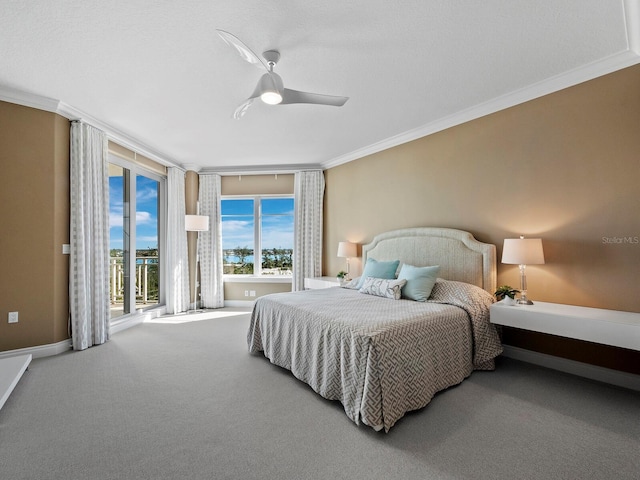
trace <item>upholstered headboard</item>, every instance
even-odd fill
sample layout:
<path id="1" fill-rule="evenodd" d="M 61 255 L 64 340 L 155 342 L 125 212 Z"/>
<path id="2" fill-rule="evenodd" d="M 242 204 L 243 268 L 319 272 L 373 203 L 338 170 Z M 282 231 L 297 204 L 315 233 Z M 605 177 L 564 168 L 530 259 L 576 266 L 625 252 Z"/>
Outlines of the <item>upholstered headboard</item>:
<path id="1" fill-rule="evenodd" d="M 495 292 L 497 279 L 496 262 L 496 249 L 494 245 L 480 242 L 475 239 L 472 234 L 461 230 L 445 228 L 422 227 L 397 230 L 383 233 L 376 236 L 371 243 L 363 246 L 363 266 L 369 257 L 379 261 L 400 260 L 400 264 L 406 263 L 416 266 L 425 266 L 440 265 L 439 277 L 449 280 L 463 281 L 480 287 L 492 294 Z"/>

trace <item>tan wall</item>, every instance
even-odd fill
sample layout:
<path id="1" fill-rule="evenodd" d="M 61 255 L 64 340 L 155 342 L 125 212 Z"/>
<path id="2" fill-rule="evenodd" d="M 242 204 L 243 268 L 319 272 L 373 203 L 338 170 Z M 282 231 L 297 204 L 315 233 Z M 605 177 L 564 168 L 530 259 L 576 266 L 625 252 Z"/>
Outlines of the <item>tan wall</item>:
<path id="1" fill-rule="evenodd" d="M 2 173 L 2 186 L 0 190 L 0 263 L 2 270 L 0 277 L 0 351 L 55 343 L 67 339 L 68 301 L 68 255 L 62 255 L 62 245 L 69 242 L 69 122 L 58 115 L 0 101 L 0 169 Z M 19 311 L 19 323 L 7 324 L 8 311 Z"/>
<path id="2" fill-rule="evenodd" d="M 115 155 L 135 164 L 139 165 L 148 170 L 163 176 L 167 176 L 167 168 L 163 165 L 140 154 L 109 140 L 108 145 L 109 153 Z"/>
<path id="3" fill-rule="evenodd" d="M 225 176 L 221 177 L 221 195 L 276 195 L 280 194 L 285 195 L 290 195 L 294 193 L 294 174 L 270 174 L 268 175 L 241 175 Z"/>
<path id="4" fill-rule="evenodd" d="M 185 211 L 187 215 L 193 215 L 197 214 L 197 206 L 199 190 L 199 178 L 197 173 L 193 171 L 187 171 L 185 177 Z M 196 270 L 197 242 L 198 232 L 190 231 L 187 234 L 189 268 L 190 290 L 190 303 L 196 302 Z"/>
<path id="5" fill-rule="evenodd" d="M 228 301 L 252 301 L 261 296 L 274 293 L 287 292 L 291 292 L 291 283 L 260 283 L 238 282 L 236 283 L 224 282 L 224 298 Z M 245 291 L 255 291 L 256 293 L 255 297 L 244 296 Z"/>
<path id="6" fill-rule="evenodd" d="M 640 312 L 640 244 L 634 243 L 604 243 L 603 238 L 628 237 L 635 243 L 640 235 L 640 66 L 635 66 L 361 159 L 326 170 L 324 257 L 324 275 L 334 275 L 344 267 L 344 259 L 336 258 L 337 243 L 343 239 L 366 244 L 378 233 L 394 229 L 419 226 L 435 226 L 457 228 L 472 232 L 479 240 L 496 244 L 500 258 L 504 238 L 514 238 L 521 234 L 543 238 L 546 265 L 528 267 L 529 296 L 534 300 Z M 498 264 L 498 283 L 519 286 L 518 266 Z M 361 266 L 358 261 L 352 264 L 357 272 Z"/>

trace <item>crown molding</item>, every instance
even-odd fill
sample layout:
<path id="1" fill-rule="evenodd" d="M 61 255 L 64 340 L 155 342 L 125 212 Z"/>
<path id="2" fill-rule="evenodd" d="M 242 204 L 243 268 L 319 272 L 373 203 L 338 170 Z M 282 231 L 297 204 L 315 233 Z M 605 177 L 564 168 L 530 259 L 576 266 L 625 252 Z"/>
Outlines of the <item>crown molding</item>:
<path id="1" fill-rule="evenodd" d="M 640 63 L 640 48 L 637 52 L 630 50 L 556 76 L 453 114 L 422 126 L 386 139 L 363 148 L 321 163 L 322 169 L 329 169 L 349 162 L 438 132 L 505 109 L 561 90 L 593 79 Z M 637 21 L 632 22 L 636 31 L 630 37 L 635 36 L 638 44 L 636 47 L 640 47 L 640 29 Z M 637 2 L 634 2 L 635 8 L 640 12 Z"/>
<path id="2" fill-rule="evenodd" d="M 0 101 L 6 102 L 50 112 L 56 113 L 60 102 L 57 100 L 16 89 L 8 86 L 0 85 Z"/>
<path id="3" fill-rule="evenodd" d="M 481 117 L 543 96 L 640 63 L 640 0 L 623 0 L 628 50 L 599 61 L 588 64 L 505 95 L 464 110 L 409 131 L 397 135 L 341 156 L 321 162 L 322 168 L 327 169 L 394 147 Z"/>
<path id="4" fill-rule="evenodd" d="M 58 100 L 6 86 L 0 85 L 0 101 L 2 101 L 45 111 L 57 114 L 71 121 L 81 121 L 89 124 L 105 132 L 110 140 L 166 166 L 174 166 L 182 168 L 179 162 L 172 159 L 142 142 L 136 140 L 127 134 L 116 128 L 78 109 Z"/>
<path id="5" fill-rule="evenodd" d="M 290 174 L 302 171 L 324 170 L 320 164 L 289 164 L 287 165 L 276 165 L 233 167 L 208 167 L 200 169 L 199 174 L 217 174 L 223 176 L 246 175 Z"/>
<path id="6" fill-rule="evenodd" d="M 202 168 L 200 165 L 189 163 L 187 163 L 181 164 L 185 171 L 192 171 L 197 173 L 201 173 L 200 172 Z"/>
<path id="7" fill-rule="evenodd" d="M 149 146 L 143 142 L 137 140 L 118 129 L 82 111 L 63 102 L 58 102 L 58 109 L 54 112 L 70 120 L 78 120 L 91 125 L 105 132 L 109 139 L 122 146 L 151 159 L 163 165 L 183 168 L 181 164 Z"/>
<path id="8" fill-rule="evenodd" d="M 261 174 L 294 173 L 298 171 L 315 170 L 322 170 L 322 165 L 316 164 L 273 165 L 237 167 L 239 166 L 203 167 L 196 164 L 181 164 L 142 142 L 135 139 L 118 129 L 76 108 L 58 100 L 5 86 L 0 85 L 0 100 L 57 114 L 71 121 L 81 121 L 91 125 L 105 132 L 110 139 L 122 146 L 147 157 L 163 165 L 176 167 L 186 171 L 191 170 L 201 174 L 214 173 L 222 175 L 242 175 Z"/>
<path id="9" fill-rule="evenodd" d="M 639 55 L 640 55 L 640 1 L 636 0 L 624 0 L 624 12 L 626 23 L 629 49 Z"/>

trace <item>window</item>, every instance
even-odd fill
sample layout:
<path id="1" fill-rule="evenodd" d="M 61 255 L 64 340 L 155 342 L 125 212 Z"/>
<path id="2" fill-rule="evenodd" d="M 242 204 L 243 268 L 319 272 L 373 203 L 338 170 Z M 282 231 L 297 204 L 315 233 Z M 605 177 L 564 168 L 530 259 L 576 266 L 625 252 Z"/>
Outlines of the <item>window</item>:
<path id="1" fill-rule="evenodd" d="M 158 305 L 161 301 L 160 259 L 161 217 L 161 202 L 164 196 L 165 179 L 149 172 L 143 171 L 135 166 L 115 163 L 119 160 L 110 157 L 109 169 L 110 287 L 111 320 L 144 308 Z"/>
<path id="2" fill-rule="evenodd" d="M 247 197 L 221 198 L 222 239 L 224 274 L 234 275 L 279 276 L 291 276 L 292 272 L 294 229 L 294 200 L 292 196 L 253 196 Z"/>

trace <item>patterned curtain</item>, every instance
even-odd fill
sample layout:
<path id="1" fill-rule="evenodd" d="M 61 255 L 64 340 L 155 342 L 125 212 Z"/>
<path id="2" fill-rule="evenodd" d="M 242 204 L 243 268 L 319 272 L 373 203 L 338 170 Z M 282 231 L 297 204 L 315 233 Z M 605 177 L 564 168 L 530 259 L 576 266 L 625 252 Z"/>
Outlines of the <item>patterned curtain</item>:
<path id="1" fill-rule="evenodd" d="M 294 182 L 295 202 L 294 239 L 293 284 L 292 291 L 304 290 L 304 278 L 320 276 L 322 272 L 322 247 L 323 225 L 323 199 L 325 184 L 323 171 L 305 171 L 296 173 Z"/>
<path id="2" fill-rule="evenodd" d="M 109 200 L 107 154 L 108 156 L 107 138 L 105 133 L 81 122 L 71 122 L 70 188 L 70 239 L 71 245 L 69 287 L 70 313 L 72 344 L 74 350 L 83 350 L 91 346 L 105 343 L 109 338 L 110 307 L 109 301 Z"/>
<path id="3" fill-rule="evenodd" d="M 210 226 L 209 231 L 198 232 L 198 254 L 200 265 L 202 307 L 207 308 L 219 308 L 224 306 L 222 246 L 221 223 L 221 176 L 213 174 L 199 176 L 199 193 L 200 215 L 210 216 Z"/>
<path id="4" fill-rule="evenodd" d="M 171 166 L 168 170 L 167 186 L 168 192 L 167 239 L 167 294 L 166 299 L 167 313 L 172 314 L 188 311 L 190 299 L 187 235 L 185 227 L 185 217 L 186 213 L 185 200 L 185 171 Z"/>

